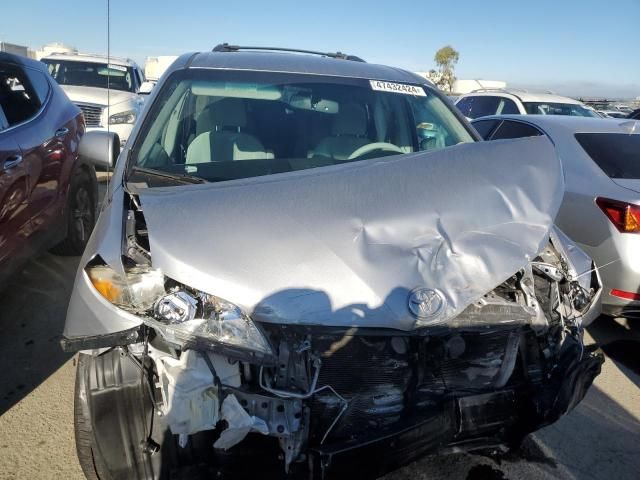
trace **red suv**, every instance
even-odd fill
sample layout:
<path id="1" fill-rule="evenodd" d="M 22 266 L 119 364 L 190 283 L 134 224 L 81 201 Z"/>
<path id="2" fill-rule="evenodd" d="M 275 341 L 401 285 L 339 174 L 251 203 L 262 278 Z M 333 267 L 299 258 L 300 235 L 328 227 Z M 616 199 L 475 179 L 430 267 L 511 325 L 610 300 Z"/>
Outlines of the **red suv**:
<path id="1" fill-rule="evenodd" d="M 63 91 L 53 80 L 42 63 L 6 53 L 0 53 L 0 284 L 29 257 L 45 249 L 53 247 L 56 253 L 74 255 L 82 253 L 95 223 L 97 199 L 97 183 L 94 165 L 79 158 L 78 148 L 85 129 L 83 117 L 79 108 L 70 102 Z"/>

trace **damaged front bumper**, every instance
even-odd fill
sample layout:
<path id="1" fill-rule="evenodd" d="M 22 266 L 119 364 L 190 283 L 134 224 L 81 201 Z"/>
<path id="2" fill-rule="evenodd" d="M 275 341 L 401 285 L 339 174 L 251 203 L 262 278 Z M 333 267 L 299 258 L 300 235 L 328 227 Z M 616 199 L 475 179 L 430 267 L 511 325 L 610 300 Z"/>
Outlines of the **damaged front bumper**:
<path id="1" fill-rule="evenodd" d="M 264 391 L 259 386 L 259 367 L 231 361 L 218 354 L 188 350 L 177 359 L 156 348 L 156 338 L 148 344 L 146 361 L 140 344 L 116 348 L 91 356 L 92 368 L 86 375 L 88 387 L 82 399 L 87 402 L 96 434 L 107 453 L 123 441 L 135 452 L 153 452 L 143 458 L 176 472 L 223 474 L 225 478 L 246 478 L 248 463 L 266 478 L 281 478 L 285 469 L 292 478 L 332 478 L 341 477 L 374 478 L 429 453 L 458 451 L 503 450 L 518 445 L 525 435 L 551 423 L 570 410 L 581 400 L 599 371 L 604 357 L 596 348 L 584 348 L 579 337 L 568 336 L 554 358 L 545 359 L 532 330 L 507 327 L 501 331 L 442 332 L 423 336 L 387 336 L 374 332 L 348 336 L 324 329 L 287 332 L 288 341 L 313 337 L 311 348 L 319 348 L 325 352 L 313 395 Z M 288 375 L 288 384 L 313 372 L 296 372 L 298 352 L 291 352 L 290 363 L 270 367 L 275 376 Z M 112 455 L 112 471 L 125 471 L 136 467 L 129 460 L 135 455 Z M 148 363 L 153 394 L 140 381 L 139 364 Z M 518 344 L 513 370 L 505 381 L 504 366 L 514 343 Z M 153 436 L 143 437 L 150 417 L 158 417 Z M 169 442 L 182 454 L 166 455 Z M 120 385 L 101 383 L 121 376 Z M 147 361 L 153 357 L 155 368 Z"/>
<path id="2" fill-rule="evenodd" d="M 153 444 L 160 445 L 171 437 L 180 450 L 199 450 L 197 468 L 243 477 L 248 456 L 255 465 L 264 460 L 277 478 L 284 471 L 293 476 L 324 478 L 341 473 L 371 478 L 430 452 L 506 448 L 517 445 L 525 435 L 551 423 L 572 409 L 583 397 L 600 370 L 604 355 L 582 344 L 583 323 L 599 313 L 601 285 L 596 269 L 579 278 L 567 272 L 566 251 L 553 245 L 561 242 L 554 232 L 550 245 L 527 267 L 471 305 L 449 322 L 408 332 L 389 329 L 267 324 L 258 325 L 273 351 L 273 356 L 250 357 L 238 350 L 219 345 L 213 348 L 191 344 L 172 344 L 162 332 L 147 325 L 112 337 L 114 348 L 105 349 L 106 337 L 86 338 L 65 345 L 86 347 L 98 370 L 110 356 L 146 366 L 142 389 L 139 368 L 128 381 L 160 417 L 164 432 Z M 92 401 L 105 395 L 105 386 L 89 386 L 86 397 L 93 419 L 112 416 L 109 403 Z M 153 451 L 142 439 L 131 439 L 128 443 Z M 132 435 L 126 421 L 119 421 L 123 426 L 119 435 Z M 97 370 L 87 378 L 111 377 Z M 171 467 L 179 470 L 188 466 L 179 462 Z M 106 442 L 113 432 L 103 435 Z"/>
<path id="3" fill-rule="evenodd" d="M 429 453 L 440 453 L 482 451 L 501 451 L 518 445 L 525 435 L 550 423 L 572 409 L 579 402 L 594 379 L 600 372 L 603 356 L 601 351 L 589 348 L 583 357 L 574 356 L 574 361 L 562 366 L 550 385 L 534 393 L 525 388 L 507 388 L 489 393 L 447 399 L 429 413 L 415 414 L 382 435 L 360 441 L 345 441 L 312 449 L 313 478 L 325 478 L 339 476 L 362 478 L 375 478 L 389 471 L 405 465 Z M 556 389 L 560 393 L 550 402 L 549 393 Z M 559 374 L 565 371 L 565 378 Z"/>
<path id="4" fill-rule="evenodd" d="M 77 402 L 84 402 L 97 439 L 113 463 L 107 462 L 109 470 L 127 472 L 141 464 L 159 462 L 172 470 L 195 469 L 245 478 L 247 464 L 268 466 L 276 479 L 285 472 L 293 477 L 325 478 L 339 474 L 374 477 L 429 452 L 506 448 L 517 445 L 525 435 L 557 420 L 580 401 L 601 369 L 602 353 L 583 346 L 583 327 L 599 314 L 602 286 L 597 269 L 560 231 L 552 229 L 548 245 L 530 263 L 449 320 L 408 331 L 396 329 L 250 322 L 227 305 L 222 313 L 236 325 L 252 325 L 247 337 L 263 339 L 252 343 L 261 352 L 225 340 L 218 342 L 179 331 L 180 324 L 169 323 L 159 305 L 177 315 L 180 305 L 193 309 L 194 315 L 220 323 L 219 312 L 209 318 L 205 306 L 213 300 L 173 281 L 166 287 L 167 294 L 141 315 L 142 325 L 119 332 L 63 339 L 64 348 L 82 349 L 89 371 L 84 371 Z M 113 450 L 124 437 L 129 455 Z M 188 454 L 166 454 L 167 443 Z M 198 320 L 187 333 L 210 324 Z"/>

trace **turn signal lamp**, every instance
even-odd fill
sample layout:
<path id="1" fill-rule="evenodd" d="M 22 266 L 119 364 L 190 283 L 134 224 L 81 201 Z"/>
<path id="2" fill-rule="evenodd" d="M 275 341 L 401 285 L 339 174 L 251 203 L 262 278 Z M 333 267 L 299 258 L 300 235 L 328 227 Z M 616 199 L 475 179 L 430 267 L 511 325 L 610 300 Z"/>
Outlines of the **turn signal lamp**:
<path id="1" fill-rule="evenodd" d="M 640 205 L 637 205 L 601 197 L 597 197 L 595 202 L 617 229 L 622 233 L 640 233 Z"/>

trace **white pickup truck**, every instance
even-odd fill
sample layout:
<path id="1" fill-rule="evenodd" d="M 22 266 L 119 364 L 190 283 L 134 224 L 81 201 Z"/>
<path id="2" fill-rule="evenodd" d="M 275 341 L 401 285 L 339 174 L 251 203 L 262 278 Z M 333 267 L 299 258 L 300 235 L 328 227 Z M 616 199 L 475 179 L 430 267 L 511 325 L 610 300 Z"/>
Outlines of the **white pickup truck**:
<path id="1" fill-rule="evenodd" d="M 110 130 L 118 135 L 121 145 L 124 146 L 142 109 L 144 102 L 144 95 L 149 93 L 153 86 L 151 82 L 146 82 L 141 69 L 133 60 L 102 56 L 79 54 L 54 54 L 40 60 L 48 66 L 49 72 L 69 97 L 83 112 L 87 130 Z"/>

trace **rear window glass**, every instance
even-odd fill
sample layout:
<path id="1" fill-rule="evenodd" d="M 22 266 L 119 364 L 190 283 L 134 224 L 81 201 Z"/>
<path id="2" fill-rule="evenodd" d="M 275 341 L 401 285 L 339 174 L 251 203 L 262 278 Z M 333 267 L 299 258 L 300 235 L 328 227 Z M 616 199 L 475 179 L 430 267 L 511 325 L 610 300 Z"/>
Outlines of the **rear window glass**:
<path id="1" fill-rule="evenodd" d="M 610 133 L 578 133 L 574 135 L 583 148 L 596 164 L 611 178 L 628 179 L 640 179 L 640 135 L 636 134 Z"/>
<path id="2" fill-rule="evenodd" d="M 525 102 L 523 104 L 528 114 L 537 115 L 561 115 L 568 116 L 591 117 L 599 118 L 599 115 L 594 110 L 586 108 L 580 104 L 564 103 L 534 102 Z"/>
<path id="3" fill-rule="evenodd" d="M 505 120 L 492 135 L 492 140 L 503 139 L 512 139 L 543 135 L 542 133 L 532 126 L 519 122 Z"/>
<path id="4" fill-rule="evenodd" d="M 496 114 L 500 105 L 501 97 L 481 95 L 483 96 L 473 96 L 460 100 L 457 105 L 459 109 L 466 117 L 474 119 L 477 118 Z"/>

